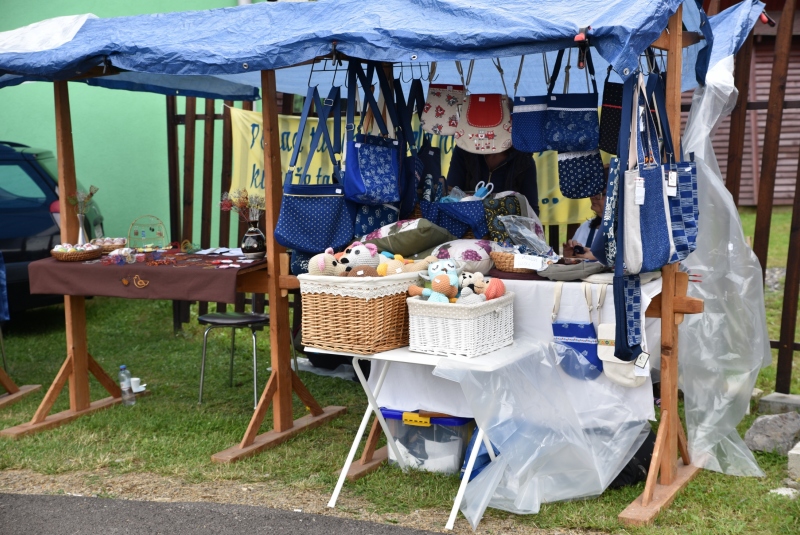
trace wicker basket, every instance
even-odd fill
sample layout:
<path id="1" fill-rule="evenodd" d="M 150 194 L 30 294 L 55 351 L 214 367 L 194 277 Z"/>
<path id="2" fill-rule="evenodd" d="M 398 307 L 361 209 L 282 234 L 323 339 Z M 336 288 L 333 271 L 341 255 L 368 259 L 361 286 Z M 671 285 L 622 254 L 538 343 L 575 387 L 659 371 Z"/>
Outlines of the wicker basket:
<path id="1" fill-rule="evenodd" d="M 108 254 L 115 250 L 127 247 L 127 239 L 125 244 L 120 244 L 100 245 L 103 254 Z M 96 244 L 97 240 L 92 240 L 91 244 Z"/>
<path id="2" fill-rule="evenodd" d="M 418 273 L 406 273 L 384 277 L 366 277 L 362 278 L 302 275 L 298 276 L 302 298 L 302 335 L 304 345 L 330 351 L 360 354 L 371 354 L 390 350 L 408 345 L 408 314 L 406 303 L 408 287 L 420 281 Z"/>
<path id="3" fill-rule="evenodd" d="M 102 256 L 102 249 L 96 249 L 91 251 L 69 252 L 59 252 L 51 250 L 51 255 L 59 261 L 72 262 L 84 261 L 96 259 Z"/>
<path id="4" fill-rule="evenodd" d="M 514 258 L 516 255 L 512 253 L 500 252 L 491 252 L 490 256 L 493 261 L 496 268 L 501 271 L 515 273 L 536 273 L 536 270 L 524 268 L 514 268 Z"/>
<path id="5" fill-rule="evenodd" d="M 512 291 L 502 297 L 474 305 L 462 305 L 446 303 L 431 303 L 423 300 L 419 297 L 408 298 L 410 330 L 410 351 L 447 356 L 474 357 L 492 352 L 513 343 L 514 327 L 513 305 L 514 295 Z"/>

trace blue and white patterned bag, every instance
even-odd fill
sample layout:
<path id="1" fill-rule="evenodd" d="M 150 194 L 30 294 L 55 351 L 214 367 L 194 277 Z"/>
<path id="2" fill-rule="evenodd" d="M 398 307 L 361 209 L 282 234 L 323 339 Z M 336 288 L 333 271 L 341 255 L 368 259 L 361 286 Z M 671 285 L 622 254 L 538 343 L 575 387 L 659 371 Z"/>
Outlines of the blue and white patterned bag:
<path id="1" fill-rule="evenodd" d="M 277 225 L 274 233 L 276 241 L 282 246 L 298 251 L 314 254 L 324 251 L 328 246 L 337 249 L 343 247 L 353 240 L 353 216 L 344 197 L 343 187 L 340 183 L 326 184 L 312 184 L 302 183 L 308 174 L 309 157 L 300 173 L 301 183 L 294 185 L 293 180 L 301 145 L 296 142 L 284 183 L 284 191 Z M 319 114 L 319 125 L 309 145 L 308 154 L 313 155 L 322 137 L 334 167 L 332 179 L 339 183 L 339 172 L 336 154 L 340 151 L 341 139 L 341 123 L 337 120 L 333 121 L 334 133 L 330 136 L 325 125 L 329 116 L 341 117 L 341 100 L 338 88 L 333 88 L 324 106 L 315 87 L 310 87 L 299 123 L 298 140 L 302 138 L 313 102 Z"/>
<path id="2" fill-rule="evenodd" d="M 552 319 L 552 327 L 554 342 L 562 344 L 572 348 L 588 363 L 588 370 L 583 370 L 578 375 L 594 379 L 602 373 L 603 365 L 598 355 L 598 342 L 596 329 L 592 321 L 592 292 L 590 284 L 582 283 L 582 289 L 589 313 L 589 322 L 563 321 L 558 321 L 558 315 L 563 287 L 563 281 L 558 281 L 555 286 Z M 576 363 L 563 361 L 559 363 L 565 371 L 571 375 L 572 368 Z"/>
<path id="3" fill-rule="evenodd" d="M 570 199 L 583 199 L 602 193 L 606 183 L 602 159 L 599 149 L 591 151 L 558 153 L 558 160 L 559 186 L 563 196 Z"/>
<path id="4" fill-rule="evenodd" d="M 512 132 L 512 143 L 515 148 L 523 152 L 535 153 L 546 150 L 545 133 L 545 126 L 547 119 L 548 95 L 534 96 L 516 96 L 525 57 L 522 56 L 517 77 L 514 86 L 514 98 L 512 114 L 513 127 Z M 550 75 L 548 69 L 546 55 L 542 53 L 546 81 Z M 563 55 L 563 51 L 558 52 Z"/>
<path id="5" fill-rule="evenodd" d="M 365 75 L 359 61 L 350 61 L 348 68 L 348 90 L 346 163 L 344 175 L 344 195 L 349 201 L 361 204 L 378 205 L 400 201 L 399 175 L 400 165 L 400 143 L 398 139 L 390 138 L 387 127 L 375 98 L 371 91 L 365 91 L 364 104 L 357 133 L 354 124 L 356 102 L 357 78 L 365 89 L 371 87 L 372 72 L 377 71 L 381 92 L 385 95 L 391 95 L 387 79 L 382 67 L 375 68 L 374 64 L 368 63 L 368 75 Z M 372 109 L 374 119 L 383 137 L 360 133 L 368 108 Z M 398 129 L 399 124 L 392 98 L 384 98 L 393 126 Z"/>
<path id="6" fill-rule="evenodd" d="M 356 213 L 354 228 L 355 237 L 359 238 L 376 230 L 384 226 L 397 222 L 399 219 L 399 208 L 395 205 L 389 204 L 375 206 L 365 205 L 360 206 Z"/>
<path id="7" fill-rule="evenodd" d="M 571 49 L 565 70 L 564 94 L 552 94 L 559 73 L 563 51 L 559 52 L 548 89 L 547 116 L 545 124 L 545 141 L 547 150 L 555 150 L 559 152 L 575 152 L 592 151 L 598 149 L 599 137 L 598 92 L 590 50 L 586 51 L 587 76 L 590 77 L 593 91 L 589 93 L 568 93 Z"/>

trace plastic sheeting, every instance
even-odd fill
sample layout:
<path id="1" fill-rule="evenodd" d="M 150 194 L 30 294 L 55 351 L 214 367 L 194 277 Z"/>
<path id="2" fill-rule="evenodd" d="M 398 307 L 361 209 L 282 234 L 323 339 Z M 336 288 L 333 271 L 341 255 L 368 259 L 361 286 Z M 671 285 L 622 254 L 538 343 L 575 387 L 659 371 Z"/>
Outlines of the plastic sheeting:
<path id="1" fill-rule="evenodd" d="M 736 426 L 744 417 L 760 368 L 770 364 L 771 358 L 766 322 L 761 267 L 753 251 L 746 245 L 740 219 L 732 198 L 724 185 L 711 143 L 717 126 L 735 105 L 738 93 L 733 82 L 733 56 L 728 56 L 707 71 L 706 86 L 695 91 L 683 141 L 684 153 L 693 153 L 697 163 L 699 203 L 701 207 L 696 251 L 682 264 L 703 280 L 700 284 L 689 284 L 689 295 L 705 299 L 704 314 L 687 315 L 680 327 L 679 344 L 680 380 L 684 394 L 689 447 L 693 465 L 733 475 L 763 476 L 763 473 L 736 430 Z"/>
<path id="2" fill-rule="evenodd" d="M 434 371 L 435 375 L 460 383 L 477 422 L 500 452 L 499 456 L 468 484 L 461 510 L 475 530 L 487 506 L 517 513 L 537 513 L 542 503 L 599 495 L 619 473 L 641 444 L 649 427 L 645 408 L 630 403 L 624 387 L 614 384 L 604 376 L 592 379 L 567 375 L 558 364 L 567 352 L 576 353 L 564 345 L 530 342 L 531 355 L 492 372 L 465 369 L 456 360 L 442 359 Z"/>

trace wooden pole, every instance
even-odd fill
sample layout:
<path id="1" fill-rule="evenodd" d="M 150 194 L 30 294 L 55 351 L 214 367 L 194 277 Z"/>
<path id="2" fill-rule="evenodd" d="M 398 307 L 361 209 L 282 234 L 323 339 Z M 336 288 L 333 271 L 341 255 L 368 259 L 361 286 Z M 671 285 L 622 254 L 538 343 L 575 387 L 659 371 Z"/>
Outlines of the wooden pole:
<path id="1" fill-rule="evenodd" d="M 738 92 L 738 98 L 736 106 L 732 112 L 729 139 L 729 144 L 725 185 L 732 196 L 734 203 L 738 207 L 739 201 L 747 118 L 747 104 L 749 96 L 751 63 L 753 48 L 753 38 L 752 31 L 736 55 L 735 62 L 734 82 Z"/>
<path id="2" fill-rule="evenodd" d="M 800 271 L 795 261 L 790 261 L 785 280 L 783 305 L 778 353 L 777 374 L 775 391 L 789 395 L 790 390 L 798 309 L 798 295 L 800 291 Z M 788 258 L 800 259 L 800 188 L 796 187 L 793 204 L 793 210 L 789 240 Z M 796 184 L 800 183 L 800 162 L 799 160 Z"/>
<path id="3" fill-rule="evenodd" d="M 168 185 L 170 217 L 170 241 L 181 243 L 181 210 L 180 187 L 179 151 L 178 136 L 176 96 L 166 96 L 167 125 L 167 146 L 168 168 Z M 173 329 L 176 333 L 182 329 L 182 312 L 184 304 L 180 301 L 172 301 L 173 319 Z"/>
<path id="4" fill-rule="evenodd" d="M 221 194 L 229 191 L 231 187 L 232 177 L 232 129 L 230 109 L 233 105 L 233 101 L 225 101 L 222 112 L 223 117 L 222 134 L 221 186 L 220 191 Z M 231 213 L 228 211 L 220 211 L 219 238 L 219 247 L 228 247 L 230 242 L 230 229 Z M 217 312 L 227 312 L 227 303 L 217 303 Z"/>
<path id="5" fill-rule="evenodd" d="M 774 60 L 770 88 L 758 195 L 754 242 L 754 251 L 762 267 L 762 276 L 764 278 L 767 262 L 776 170 L 779 152 L 779 143 L 783 113 L 783 109 L 791 47 L 795 8 L 795 0 L 787 0 L 784 5 L 776 33 Z"/>
<path id="6" fill-rule="evenodd" d="M 76 243 L 78 234 L 78 222 L 74 208 L 68 204 L 68 196 L 74 194 L 77 190 L 68 87 L 68 81 L 55 81 L 54 87 L 56 122 L 56 141 L 57 145 L 59 200 L 61 217 L 61 242 Z M 66 337 L 68 358 L 72 361 L 73 373 L 69 376 L 70 408 L 76 412 L 89 408 L 88 358 L 85 325 L 85 298 L 81 296 L 65 296 Z"/>
<path id="7" fill-rule="evenodd" d="M 279 283 L 280 267 L 280 254 L 285 253 L 285 249 L 272 239 L 267 250 L 267 258 L 269 278 L 268 284 L 270 303 L 270 341 L 273 371 L 276 375 L 277 390 L 273 400 L 274 430 L 280 432 L 286 431 L 293 426 L 292 405 L 292 379 L 290 361 L 289 303 L 287 298 L 281 296 Z M 280 143 L 278 124 L 278 112 L 276 98 L 276 83 L 274 69 L 261 72 L 262 95 L 263 136 L 266 218 L 265 235 L 274 236 L 281 204 L 283 188 L 283 181 L 281 176 Z"/>
<path id="8" fill-rule="evenodd" d="M 186 97 L 185 102 L 184 147 L 184 172 L 183 195 L 183 222 L 181 235 L 181 239 L 192 241 L 193 237 L 193 218 L 194 212 L 193 208 L 194 188 L 195 152 L 196 126 L 196 97 Z"/>
<path id="9" fill-rule="evenodd" d="M 202 188 L 201 215 L 201 225 L 200 246 L 204 249 L 211 247 L 212 206 L 213 186 L 214 133 L 215 121 L 215 103 L 213 99 L 205 99 L 203 151 Z M 208 302 L 198 302 L 198 315 L 202 316 L 208 313 Z"/>

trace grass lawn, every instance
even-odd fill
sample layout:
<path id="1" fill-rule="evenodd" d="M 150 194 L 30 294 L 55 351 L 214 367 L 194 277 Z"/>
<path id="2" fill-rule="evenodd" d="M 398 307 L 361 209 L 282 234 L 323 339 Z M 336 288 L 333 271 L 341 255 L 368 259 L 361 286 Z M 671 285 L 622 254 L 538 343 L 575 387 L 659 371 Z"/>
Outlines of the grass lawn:
<path id="1" fill-rule="evenodd" d="M 114 474 L 147 473 L 179 478 L 192 483 L 235 481 L 245 484 L 269 481 L 273 485 L 330 495 L 367 403 L 358 384 L 300 372 L 303 380 L 321 405 L 346 405 L 349 413 L 320 428 L 302 434 L 279 447 L 232 465 L 212 464 L 209 456 L 240 441 L 252 413 L 251 357 L 245 335 L 240 332 L 235 365 L 234 388 L 228 388 L 229 333 L 217 330 L 210 334 L 204 404 L 196 405 L 203 332 L 194 320 L 181 335 L 172 335 L 170 302 L 96 298 L 87 302 L 87 321 L 90 352 L 106 371 L 113 372 L 123 363 L 146 382 L 153 395 L 139 400 L 134 407 L 119 406 L 82 418 L 61 428 L 15 441 L 0 439 L 0 469 L 27 469 L 42 474 L 105 471 Z M 519 516 L 489 509 L 480 530 L 485 533 L 491 525 L 511 525 L 518 533 L 539 528 L 589 529 L 617 533 L 715 533 L 800 534 L 800 502 L 770 495 L 768 490 L 780 487 L 786 475 L 786 459 L 777 455 L 756 454 L 766 478 L 740 478 L 703 471 L 650 528 L 640 529 L 623 528 L 615 518 L 642 490 L 643 486 L 609 491 L 594 499 L 544 505 L 539 515 Z M 364 479 L 346 485 L 342 495 L 360 498 L 377 514 L 391 513 L 396 522 L 420 509 L 448 512 L 458 486 L 457 478 L 418 472 L 407 474 L 385 466 Z M 18 384 L 42 384 L 46 390 L 62 363 L 65 349 L 63 307 L 57 306 L 19 314 L 5 331 L 11 374 Z M 0 429 L 29 421 L 42 397 L 42 391 L 0 412 Z M 259 382 L 262 389 L 267 377 L 269 343 L 265 332 L 259 337 Z M 774 384 L 774 367 L 763 371 L 758 384 L 770 392 Z M 68 408 L 67 387 L 55 405 L 54 412 Z M 93 400 L 106 396 L 101 386 L 91 380 Z M 782 293 L 767 295 L 768 307 L 779 307 Z M 756 416 L 751 414 L 738 426 L 742 435 Z M 295 418 L 307 413 L 305 407 L 295 398 Z M 769 311 L 771 336 L 776 337 L 775 313 Z M 772 235 L 783 223 L 777 213 Z M 782 249 L 771 246 L 771 257 Z M 441 529 L 443 525 L 430 525 L 429 529 Z M 794 387 L 800 382 L 796 371 Z"/>

